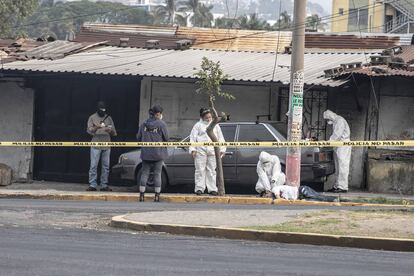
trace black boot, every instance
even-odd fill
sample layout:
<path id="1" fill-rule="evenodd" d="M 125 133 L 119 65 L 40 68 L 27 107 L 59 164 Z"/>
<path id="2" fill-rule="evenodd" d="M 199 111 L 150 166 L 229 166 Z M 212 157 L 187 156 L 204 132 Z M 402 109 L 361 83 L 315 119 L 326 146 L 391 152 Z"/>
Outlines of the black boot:
<path id="1" fill-rule="evenodd" d="M 154 202 L 160 202 L 160 193 L 155 193 L 154 200 Z"/>
<path id="2" fill-rule="evenodd" d="M 145 193 L 141 192 L 140 191 L 139 202 L 144 202 L 145 198 Z"/>

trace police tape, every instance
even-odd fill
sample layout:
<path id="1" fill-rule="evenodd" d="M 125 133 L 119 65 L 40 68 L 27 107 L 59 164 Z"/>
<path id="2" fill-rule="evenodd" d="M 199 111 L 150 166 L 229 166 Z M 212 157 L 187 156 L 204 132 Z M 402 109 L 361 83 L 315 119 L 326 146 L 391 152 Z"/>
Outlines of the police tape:
<path id="1" fill-rule="evenodd" d="M 39 141 L 27 142 L 18 141 L 10 142 L 0 142 L 0 147 L 99 147 L 163 147 L 204 147 L 208 146 L 242 148 L 260 148 L 271 147 L 275 148 L 298 147 L 371 147 L 375 146 L 384 147 L 414 147 L 414 140 L 392 140 L 387 141 L 297 141 L 275 142 L 55 142 L 57 141 L 49 142 L 47 141 L 43 142 Z"/>

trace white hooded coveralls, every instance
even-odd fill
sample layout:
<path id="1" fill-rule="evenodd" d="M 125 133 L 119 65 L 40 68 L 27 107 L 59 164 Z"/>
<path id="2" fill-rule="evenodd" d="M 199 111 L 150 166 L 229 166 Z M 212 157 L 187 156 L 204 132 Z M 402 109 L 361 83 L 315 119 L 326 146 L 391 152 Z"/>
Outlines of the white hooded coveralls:
<path id="1" fill-rule="evenodd" d="M 258 181 L 256 185 L 256 190 L 258 193 L 267 192 L 278 192 L 274 189 L 278 186 L 284 185 L 286 180 L 285 174 L 281 171 L 281 165 L 278 156 L 272 155 L 264 151 L 259 154 L 259 160 L 257 166 Z"/>
<path id="2" fill-rule="evenodd" d="M 190 147 L 189 150 L 190 154 L 195 151 L 196 155 L 194 160 L 195 164 L 195 192 L 200 191 L 204 192 L 207 187 L 209 193 L 213 192 L 217 192 L 216 177 L 216 161 L 215 156 L 214 147 Z M 209 126 L 209 122 L 201 120 L 195 124 L 191 132 L 190 137 L 190 142 L 212 142 L 207 133 L 207 127 Z M 225 142 L 225 140 L 219 125 L 216 125 L 213 131 L 217 138 L 219 142 Z M 226 147 L 221 147 L 220 152 L 224 154 L 226 151 Z"/>
<path id="3" fill-rule="evenodd" d="M 344 147 L 338 147 L 334 148 L 335 172 L 336 180 L 334 186 L 336 188 L 344 190 L 348 190 L 349 166 L 350 168 L 351 152 L 352 148 L 346 146 Z M 350 141 L 350 129 L 348 124 L 344 118 L 340 116 L 329 110 L 326 110 L 323 114 L 324 119 L 332 122 L 333 128 L 333 132 L 329 140 L 332 141 Z"/>

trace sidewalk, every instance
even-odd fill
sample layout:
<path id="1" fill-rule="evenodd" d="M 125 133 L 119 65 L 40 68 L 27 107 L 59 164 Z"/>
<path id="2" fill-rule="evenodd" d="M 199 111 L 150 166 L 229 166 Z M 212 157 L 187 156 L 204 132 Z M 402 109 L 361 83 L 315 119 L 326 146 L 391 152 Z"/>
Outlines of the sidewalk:
<path id="1" fill-rule="evenodd" d="M 136 186 L 127 187 L 123 186 L 112 186 L 113 192 L 86 192 L 87 184 L 70 183 L 50 182 L 37 181 L 30 183 L 15 183 L 9 186 L 0 186 L 0 197 L 29 198 L 35 198 L 69 200 L 94 200 L 137 201 L 138 197 Z M 275 201 L 267 198 L 259 198 L 255 195 L 226 195 L 225 197 L 199 196 L 192 194 L 173 194 L 163 193 L 161 199 L 166 202 L 173 202 L 177 203 L 181 202 L 188 203 L 194 202 L 219 203 L 227 204 L 231 203 L 236 204 L 300 204 L 307 205 L 311 203 L 306 201 L 294 201 L 279 200 Z M 358 191 L 339 195 L 341 200 L 359 203 L 389 204 L 405 204 L 414 205 L 414 196 L 403 196 L 392 194 L 377 194 Z M 317 205 L 338 205 L 338 203 L 331 203 L 321 202 Z M 338 194 L 325 193 L 328 195 L 338 196 Z M 151 195 L 149 195 L 147 200 L 151 200 Z M 350 205 L 345 202 L 341 205 Z M 406 201 L 402 203 L 402 199 Z"/>
<path id="2" fill-rule="evenodd" d="M 241 210 L 214 210 L 192 211 L 172 211 L 132 213 L 113 217 L 110 225 L 114 227 L 138 231 L 167 233 L 171 234 L 246 240 L 317 245 L 361 248 L 379 250 L 406 251 L 414 252 L 414 233 L 412 217 L 414 213 L 396 208 L 387 210 L 380 209 L 374 210 L 334 210 L 329 211 L 319 210 L 282 210 L 278 209 L 270 210 L 251 209 Z M 393 226 L 395 232 L 392 236 L 383 233 L 388 233 Z M 341 216 L 349 220 L 346 221 L 334 217 Z M 297 225 L 295 229 L 292 225 Z"/>

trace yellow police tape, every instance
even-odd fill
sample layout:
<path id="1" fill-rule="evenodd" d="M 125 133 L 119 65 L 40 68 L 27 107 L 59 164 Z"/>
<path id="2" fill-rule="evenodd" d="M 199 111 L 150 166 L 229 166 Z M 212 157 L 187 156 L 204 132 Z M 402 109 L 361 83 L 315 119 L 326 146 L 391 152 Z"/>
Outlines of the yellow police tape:
<path id="1" fill-rule="evenodd" d="M 392 140 L 388 141 L 313 141 L 265 142 L 198 142 L 194 143 L 188 142 L 55 142 L 38 142 L 40 141 L 32 142 L 0 142 L 0 147 L 193 147 L 216 146 L 220 146 L 242 148 L 251 148 L 274 147 L 278 148 L 295 147 L 342 147 L 346 146 L 357 147 L 370 147 L 374 146 L 393 147 L 414 147 L 414 140 Z"/>

